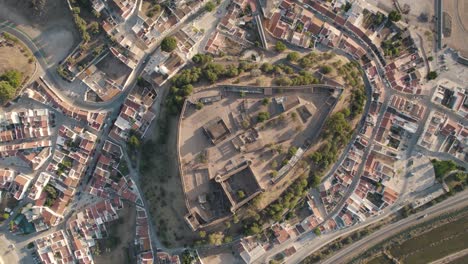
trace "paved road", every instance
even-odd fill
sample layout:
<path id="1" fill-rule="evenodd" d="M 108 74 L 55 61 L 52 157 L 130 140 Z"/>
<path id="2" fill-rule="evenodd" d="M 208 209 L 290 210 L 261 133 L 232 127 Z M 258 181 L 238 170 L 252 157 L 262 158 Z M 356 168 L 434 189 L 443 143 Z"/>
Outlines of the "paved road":
<path id="1" fill-rule="evenodd" d="M 390 100 L 394 94 L 410 100 L 418 100 L 420 104 L 427 107 L 426 112 L 420 123 L 417 131 L 408 144 L 408 148 L 404 154 L 410 157 L 415 149 L 422 151 L 416 146 L 417 138 L 421 136 L 423 132 L 423 125 L 427 120 L 430 109 L 436 109 L 445 112 L 450 117 L 462 123 L 466 122 L 463 118 L 432 102 L 431 97 L 436 89 L 435 81 L 428 84 L 433 86 L 426 95 L 415 95 L 402 93 L 395 90 L 388 86 L 385 86 L 385 96 L 377 119 L 377 123 L 371 136 L 370 142 L 363 155 L 363 161 L 359 167 L 358 172 L 354 178 L 352 183 L 346 192 L 343 198 L 333 210 L 324 217 L 326 220 L 331 218 L 341 211 L 347 199 L 354 191 L 359 181 L 360 176 L 363 171 L 365 162 L 375 143 L 374 140 L 376 135 L 377 129 L 382 121 L 382 117 L 389 105 Z M 296 239 L 285 243 L 272 249 L 262 256 L 255 262 L 262 263 L 271 257 L 285 249 L 293 245 L 308 248 L 304 253 L 304 258 L 316 250 L 307 245 L 314 245 L 315 242 L 307 241 L 316 237 L 310 232 L 300 236 Z M 383 66 L 377 58 L 376 54 L 359 38 L 347 29 L 343 29 L 347 34 L 363 47 L 367 47 L 367 50 L 371 55 L 377 66 L 379 75 L 385 83 L 389 83 L 385 75 L 385 71 Z M 369 219 L 364 223 L 367 225 L 383 218 L 390 212 L 384 211 L 382 215 L 374 219 Z M 343 232 L 350 232 L 362 227 L 359 225 L 338 231 L 341 236 Z M 330 23 L 335 22 L 314 11 L 321 19 Z M 339 162 L 337 162 L 328 175 L 332 175 L 339 166 Z M 446 153 L 442 156 L 451 159 L 455 158 Z M 407 188 L 407 179 L 405 178 L 405 183 L 403 189 L 405 192 Z M 323 236 L 315 240 L 321 243 L 323 240 Z M 302 256 L 296 253 L 291 259 L 297 259 L 297 255 Z M 346 152 L 340 159 L 340 161 L 346 156 Z M 392 210 L 398 209 L 395 205 Z M 297 263 L 293 261 L 292 263 Z"/>
<path id="2" fill-rule="evenodd" d="M 0 32 L 6 32 L 16 37 L 26 45 L 33 53 L 39 63 L 41 72 L 50 84 L 51 88 L 61 99 L 70 104 L 83 109 L 97 111 L 108 111 L 109 115 L 106 121 L 107 127 L 97 134 L 100 142 L 96 147 L 96 151 L 87 168 L 94 168 L 102 146 L 108 137 L 108 133 L 112 125 L 113 120 L 119 115 L 120 107 L 128 95 L 136 84 L 136 77 L 140 75 L 144 68 L 145 63 L 140 63 L 135 70 L 131 80 L 125 91 L 110 101 L 102 103 L 98 103 L 86 102 L 82 100 L 74 100 L 64 95 L 63 91 L 57 88 L 62 81 L 55 72 L 55 68 L 50 65 L 40 50 L 28 36 L 13 25 L 4 21 L 0 23 Z M 21 236 L 17 236 L 7 231 L 9 226 L 5 223 L 0 229 L 1 232 L 6 234 L 5 239 L 16 245 L 16 249 L 10 254 L 13 256 L 20 256 L 21 263 L 33 263 L 26 249 L 25 248 L 27 244 L 37 238 L 38 234 L 32 234 Z M 155 51 L 164 37 L 177 31 L 183 26 L 188 24 L 203 12 L 203 7 L 199 11 L 185 19 L 185 22 L 179 24 L 161 36 L 143 58 L 141 62 L 145 62 L 147 57 L 151 56 Z M 74 208 L 70 206 L 65 213 L 65 217 L 59 225 L 41 233 L 39 236 L 45 236 L 59 230 L 64 230 L 68 219 L 74 214 Z M 87 181 L 92 174 L 88 172 L 77 191 L 83 192 L 86 187 Z M 160 246 L 159 241 L 155 234 L 153 226 L 151 226 L 152 236 L 152 241 L 155 248 Z M 162 100 L 160 96 L 154 104 L 161 104 Z M 20 205 L 26 204 L 27 200 L 21 201 Z M 159 109 L 158 105 L 153 109 Z M 78 204 L 76 200 L 72 204 Z M 18 263 L 16 260 L 10 263 Z M 158 92 L 162 95 L 162 90 Z M 14 215 L 10 218 L 13 219 Z M 22 206 L 16 207 L 21 208 Z"/>
<path id="3" fill-rule="evenodd" d="M 467 190 L 436 205 L 416 214 L 410 216 L 400 221 L 387 226 L 370 235 L 359 241 L 352 244 L 348 247 L 339 251 L 339 252 L 323 262 L 323 264 L 334 263 L 344 263 L 351 258 L 361 253 L 376 244 L 416 224 L 424 222 L 444 213 L 460 209 L 468 206 L 468 190 Z M 417 219 L 420 217 L 425 214 L 429 214 L 429 218 Z"/>

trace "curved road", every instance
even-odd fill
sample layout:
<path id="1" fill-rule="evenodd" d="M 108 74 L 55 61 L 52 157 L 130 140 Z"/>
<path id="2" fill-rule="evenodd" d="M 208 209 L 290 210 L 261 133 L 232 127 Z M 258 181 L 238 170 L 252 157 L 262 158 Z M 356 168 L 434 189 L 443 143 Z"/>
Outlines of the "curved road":
<path id="1" fill-rule="evenodd" d="M 418 217 L 427 213 L 429 215 L 429 219 L 437 215 L 459 208 L 468 206 L 468 190 L 447 199 L 444 201 L 416 214 L 410 216 L 398 222 L 388 225 L 364 238 L 339 251 L 329 259 L 323 261 L 326 263 L 345 263 L 348 255 L 359 253 L 361 249 L 365 250 L 368 243 L 370 246 L 374 239 L 381 241 L 387 233 L 398 232 L 396 227 L 402 227 L 403 229 L 416 223 L 420 223 Z M 319 236 L 311 235 L 302 239 L 302 245 L 296 245 L 297 250 L 295 254 L 287 259 L 285 262 L 291 264 L 299 263 L 311 254 L 340 237 L 348 235 L 369 225 L 377 222 L 387 217 L 391 212 L 396 212 L 398 208 L 395 209 L 379 216 L 370 221 L 358 224 L 349 228 L 339 230 Z M 256 261 L 256 263 L 267 263 L 266 258 L 262 261 Z"/>
<path id="2" fill-rule="evenodd" d="M 98 103 L 87 102 L 83 100 L 73 100 L 63 94 L 63 92 L 56 88 L 60 82 L 59 78 L 51 66 L 47 62 L 43 54 L 33 41 L 24 33 L 7 23 L 0 24 L 0 33 L 6 32 L 14 36 L 24 43 L 33 53 L 42 69 L 45 74 L 45 79 L 51 82 L 50 89 L 64 101 L 71 105 L 76 106 L 85 110 L 96 111 L 108 111 L 113 109 L 124 101 L 133 86 L 136 82 L 136 77 L 140 74 L 143 68 L 141 63 L 135 70 L 135 74 L 132 76 L 132 80 L 126 89 L 120 94 L 115 97 L 111 100 L 106 102 Z"/>
<path id="3" fill-rule="evenodd" d="M 442 214 L 464 208 L 468 205 L 468 190 L 461 193 L 429 208 L 423 211 L 408 217 L 398 222 L 389 225 L 381 229 L 341 250 L 330 258 L 322 262 L 323 264 L 334 263 L 344 263 L 350 259 L 377 244 L 403 231 L 416 224 L 422 223 Z M 425 214 L 428 214 L 430 218 L 418 219 Z"/>

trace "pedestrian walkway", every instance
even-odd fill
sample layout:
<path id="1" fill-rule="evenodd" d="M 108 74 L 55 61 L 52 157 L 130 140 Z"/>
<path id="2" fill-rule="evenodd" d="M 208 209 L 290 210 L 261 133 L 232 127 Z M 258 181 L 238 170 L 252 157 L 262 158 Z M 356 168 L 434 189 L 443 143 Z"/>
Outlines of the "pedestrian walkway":
<path id="1" fill-rule="evenodd" d="M 19 263 L 19 259 L 13 247 L 12 249 L 12 244 L 6 239 L 4 235 L 0 235 L 0 264 L 2 264 Z"/>

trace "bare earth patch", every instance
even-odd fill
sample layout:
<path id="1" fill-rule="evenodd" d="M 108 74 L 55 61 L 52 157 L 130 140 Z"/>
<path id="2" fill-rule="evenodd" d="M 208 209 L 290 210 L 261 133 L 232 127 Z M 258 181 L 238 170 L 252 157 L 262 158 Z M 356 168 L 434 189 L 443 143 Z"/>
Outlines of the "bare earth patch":
<path id="1" fill-rule="evenodd" d="M 451 32 L 450 37 L 445 37 L 442 42 L 450 47 L 460 51 L 464 56 L 468 56 L 468 47 L 466 44 L 468 40 L 468 18 L 467 14 L 468 10 L 468 0 L 443 0 L 443 11 L 450 15 L 451 19 Z"/>
<path id="2" fill-rule="evenodd" d="M 17 43 L 13 46 L 5 44 L 0 44 L 0 75 L 6 71 L 11 70 L 17 70 L 23 73 L 23 80 L 29 79 L 33 73 L 34 69 L 34 62 L 29 62 L 29 58 L 28 54 L 30 54 L 30 50 L 24 51 L 24 47 L 20 47 Z"/>
<path id="3" fill-rule="evenodd" d="M 71 13 L 68 8 L 67 1 L 57 0 L 47 0 L 43 14 L 40 16 L 34 14 L 32 5 L 30 1 L 4 0 L 0 0 L 0 22 L 7 20 L 15 24 L 16 28 L 28 35 L 45 55 L 49 63 L 56 63 L 63 59 L 80 41 L 79 35 L 72 18 Z"/>

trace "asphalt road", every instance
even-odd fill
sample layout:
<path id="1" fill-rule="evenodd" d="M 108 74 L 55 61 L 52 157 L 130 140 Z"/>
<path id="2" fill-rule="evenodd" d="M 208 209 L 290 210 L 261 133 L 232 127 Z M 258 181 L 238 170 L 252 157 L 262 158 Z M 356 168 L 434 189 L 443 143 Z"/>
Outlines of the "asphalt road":
<path id="1" fill-rule="evenodd" d="M 398 222 L 388 225 L 381 229 L 341 250 L 330 258 L 320 263 L 344 263 L 353 257 L 358 255 L 378 243 L 416 224 L 422 223 L 442 214 L 460 209 L 468 206 L 468 190 L 467 190 L 459 194 L 416 214 L 410 216 Z M 287 263 L 296 263 L 303 260 L 310 252 L 305 252 L 305 256 L 298 257 L 291 261 L 288 259 Z M 425 214 L 428 214 L 428 217 L 423 219 L 417 219 Z"/>

